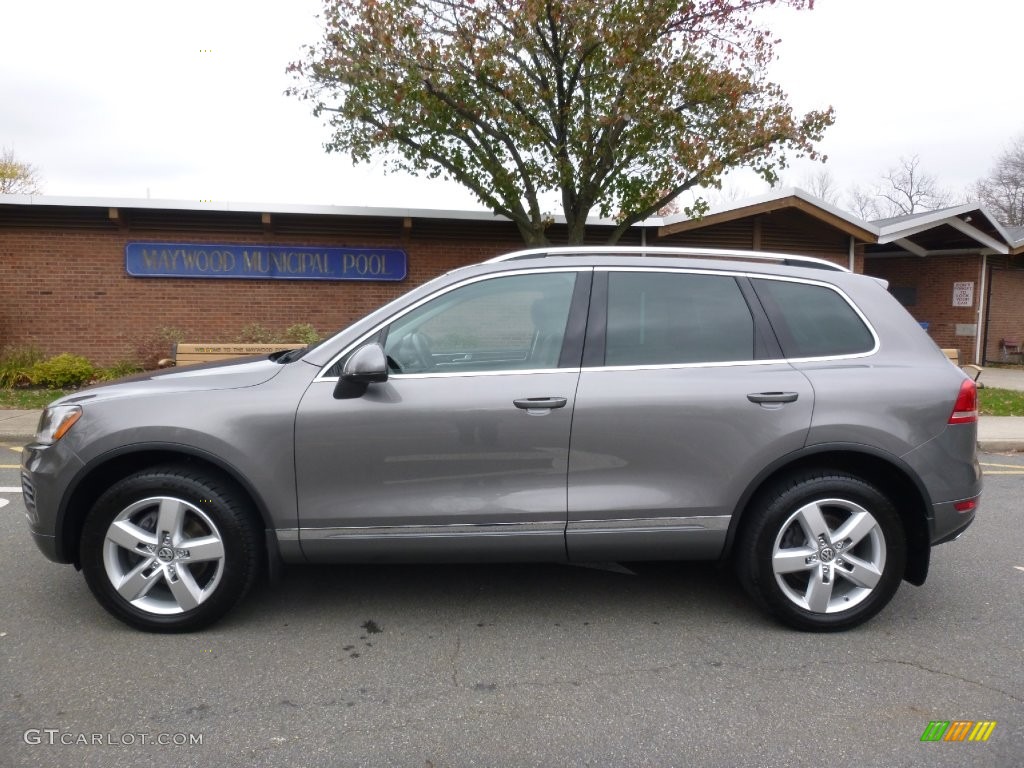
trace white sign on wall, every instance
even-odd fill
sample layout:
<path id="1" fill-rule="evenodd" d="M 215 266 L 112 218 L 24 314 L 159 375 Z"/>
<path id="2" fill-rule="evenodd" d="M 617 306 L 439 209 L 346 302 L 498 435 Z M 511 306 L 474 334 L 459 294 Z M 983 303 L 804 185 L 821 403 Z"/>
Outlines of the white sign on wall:
<path id="1" fill-rule="evenodd" d="M 952 307 L 973 307 L 974 282 L 955 282 L 953 289 L 953 298 Z"/>

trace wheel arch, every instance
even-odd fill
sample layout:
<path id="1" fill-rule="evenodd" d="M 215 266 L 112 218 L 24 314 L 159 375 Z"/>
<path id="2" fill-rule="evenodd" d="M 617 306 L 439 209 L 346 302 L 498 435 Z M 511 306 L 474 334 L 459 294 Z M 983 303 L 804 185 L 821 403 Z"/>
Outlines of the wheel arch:
<path id="1" fill-rule="evenodd" d="M 86 516 L 100 495 L 115 482 L 136 472 L 159 465 L 178 464 L 206 471 L 226 482 L 248 502 L 259 517 L 258 523 L 266 530 L 273 528 L 269 511 L 261 497 L 238 470 L 217 457 L 201 450 L 177 444 L 148 443 L 126 446 L 97 457 L 84 466 L 69 485 L 58 508 L 56 526 L 57 533 L 56 550 L 61 562 L 69 562 L 80 568 L 78 545 Z M 279 553 L 271 551 L 268 544 L 267 555 L 275 565 Z M 274 536 L 264 536 L 267 542 L 277 542 Z"/>
<path id="2" fill-rule="evenodd" d="M 841 471 L 853 474 L 875 485 L 891 500 L 903 523 L 907 544 L 907 560 L 903 578 L 914 585 L 923 584 L 927 576 L 931 554 L 929 515 L 931 500 L 926 488 L 914 472 L 896 457 L 864 445 L 834 444 L 815 446 L 784 457 L 770 465 L 751 481 L 740 498 L 732 515 L 723 552 L 723 559 L 732 555 L 737 535 L 746 521 L 756 512 L 757 502 L 762 493 L 782 478 L 793 473 L 816 469 Z"/>

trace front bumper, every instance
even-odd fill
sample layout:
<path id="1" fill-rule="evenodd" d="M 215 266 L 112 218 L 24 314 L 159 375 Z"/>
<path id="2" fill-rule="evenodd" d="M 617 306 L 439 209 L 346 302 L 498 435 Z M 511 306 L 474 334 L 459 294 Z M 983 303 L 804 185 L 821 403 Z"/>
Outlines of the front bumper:
<path id="1" fill-rule="evenodd" d="M 68 447 L 67 442 L 63 440 L 51 445 L 29 444 L 23 448 L 21 456 L 21 480 L 26 513 L 31 534 L 38 547 L 47 558 L 58 563 L 72 563 L 76 554 L 66 546 L 62 523 L 65 516 L 64 501 L 67 489 L 71 487 L 73 480 L 84 465 L 75 453 Z"/>

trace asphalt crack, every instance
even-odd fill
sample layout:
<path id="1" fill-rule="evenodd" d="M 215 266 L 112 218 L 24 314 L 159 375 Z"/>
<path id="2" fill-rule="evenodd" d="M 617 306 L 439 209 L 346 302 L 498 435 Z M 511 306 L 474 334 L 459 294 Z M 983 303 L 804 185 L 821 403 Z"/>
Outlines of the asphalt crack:
<path id="1" fill-rule="evenodd" d="M 905 665 L 923 671 L 942 676 L 955 680 L 973 685 L 988 691 L 1001 694 L 1018 703 L 1024 703 L 1024 699 L 1013 694 L 1003 689 L 991 686 L 979 681 L 957 675 L 940 669 L 936 669 L 928 667 L 916 662 L 898 659 L 880 659 L 866 662 L 866 663 L 873 664 L 883 664 L 887 663 Z"/>
<path id="2" fill-rule="evenodd" d="M 459 687 L 457 663 L 461 650 L 461 634 L 456 632 L 455 644 L 455 648 L 450 660 L 451 670 L 451 681 L 453 686 Z"/>

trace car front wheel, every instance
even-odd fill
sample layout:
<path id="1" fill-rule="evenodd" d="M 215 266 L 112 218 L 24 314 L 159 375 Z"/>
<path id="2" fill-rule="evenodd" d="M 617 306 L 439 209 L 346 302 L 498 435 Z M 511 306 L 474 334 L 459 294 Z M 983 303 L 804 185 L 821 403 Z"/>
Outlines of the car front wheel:
<path id="1" fill-rule="evenodd" d="M 810 631 L 831 631 L 851 628 L 871 618 L 890 601 L 902 580 L 907 555 L 902 521 L 889 499 L 875 486 L 847 473 L 818 471 L 801 474 L 770 490 L 750 511 L 737 548 L 737 569 L 746 590 L 767 610 L 792 627 Z"/>
<path id="2" fill-rule="evenodd" d="M 131 626 L 150 631 L 170 632 L 196 630 L 223 616 L 249 590 L 259 566 L 259 534 L 246 504 L 232 487 L 211 475 L 183 467 L 168 466 L 141 471 L 119 481 L 101 495 L 86 518 L 80 545 L 80 558 L 86 581 L 99 602 L 113 615 Z"/>

